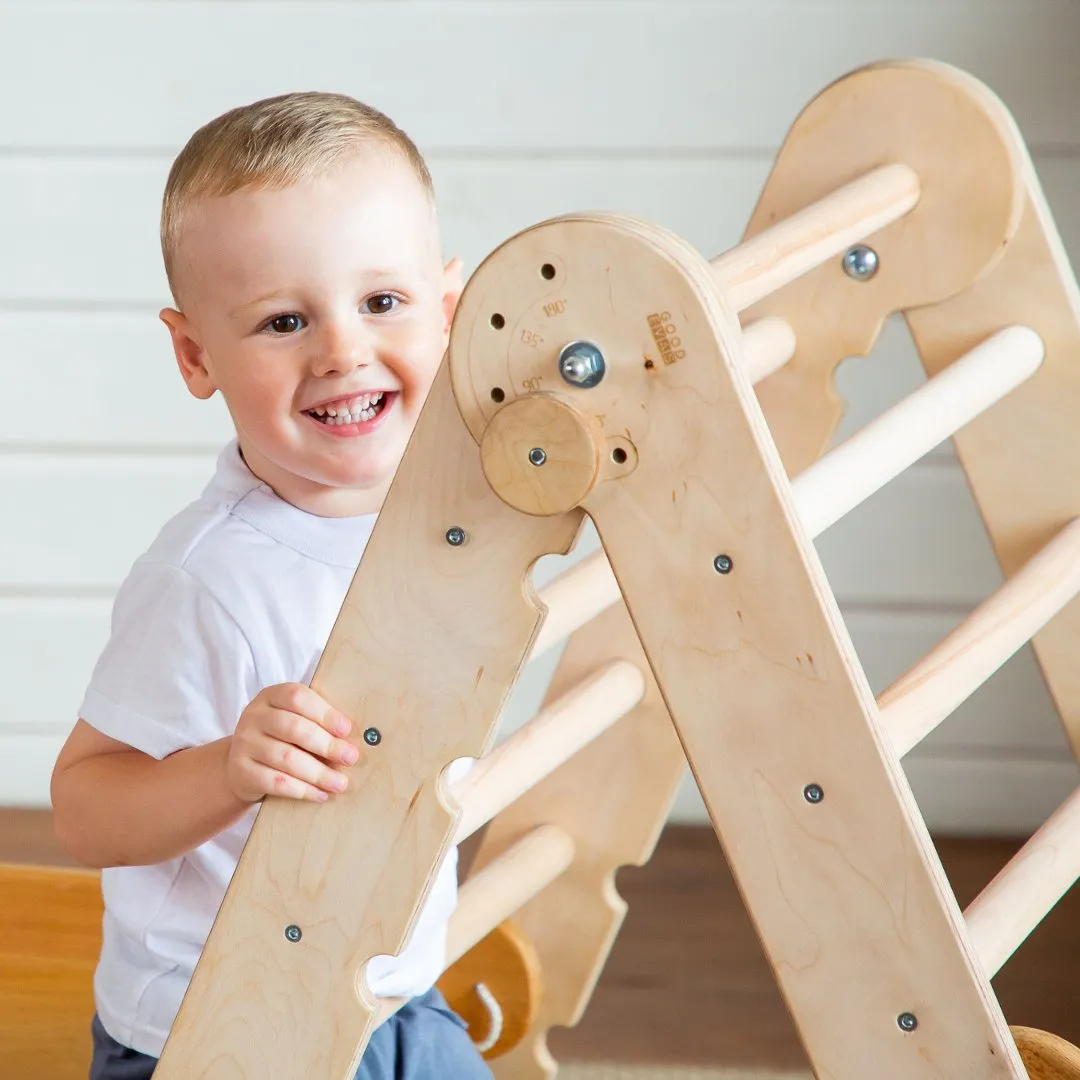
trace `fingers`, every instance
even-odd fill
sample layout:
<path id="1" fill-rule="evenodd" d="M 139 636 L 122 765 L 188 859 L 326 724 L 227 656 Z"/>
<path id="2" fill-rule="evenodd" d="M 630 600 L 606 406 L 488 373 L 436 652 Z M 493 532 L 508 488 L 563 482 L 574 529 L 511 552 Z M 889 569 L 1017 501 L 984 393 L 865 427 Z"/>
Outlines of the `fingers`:
<path id="1" fill-rule="evenodd" d="M 267 702 L 272 708 L 286 712 L 294 713 L 307 718 L 318 725 L 331 735 L 344 736 L 348 735 L 352 728 L 351 719 L 331 706 L 322 697 L 308 686 L 301 684 L 283 684 L 267 689 Z"/>
<path id="2" fill-rule="evenodd" d="M 248 780 L 253 789 L 265 795 L 275 795 L 302 801 L 325 802 L 329 797 L 328 791 L 285 772 L 280 771 L 250 760 L 247 764 Z"/>
<path id="3" fill-rule="evenodd" d="M 359 760 L 360 750 L 345 737 L 353 728 L 350 719 L 332 707 L 316 692 L 301 684 L 284 684 L 268 688 L 245 711 L 234 737 L 236 745 L 233 765 L 245 790 L 299 799 L 325 801 L 329 794 L 342 792 L 348 787 L 348 778 L 336 766 L 352 766 Z"/>

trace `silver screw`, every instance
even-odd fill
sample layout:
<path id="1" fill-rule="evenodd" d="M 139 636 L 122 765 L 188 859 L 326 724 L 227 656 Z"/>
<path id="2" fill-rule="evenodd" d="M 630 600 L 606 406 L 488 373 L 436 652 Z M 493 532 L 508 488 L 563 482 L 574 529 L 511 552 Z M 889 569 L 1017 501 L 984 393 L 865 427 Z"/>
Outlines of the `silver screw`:
<path id="1" fill-rule="evenodd" d="M 912 1013 L 908 1012 L 904 1012 L 899 1015 L 897 1019 L 898 1026 L 905 1032 L 912 1032 L 917 1028 L 918 1024 L 916 1016 Z"/>
<path id="2" fill-rule="evenodd" d="M 824 792 L 820 785 L 813 783 L 806 786 L 804 790 L 804 796 L 807 801 L 813 804 L 820 803 L 824 797 Z"/>
<path id="3" fill-rule="evenodd" d="M 297 925 L 293 924 L 286 927 L 285 932 L 285 936 L 288 941 L 292 943 L 296 943 L 300 941 L 302 937 L 302 931 Z"/>
<path id="4" fill-rule="evenodd" d="M 562 377 L 567 383 L 579 388 L 591 388 L 598 384 L 604 377 L 606 370 L 606 363 L 602 352 L 594 345 L 585 341 L 575 341 L 565 346 L 559 354 L 559 370 Z"/>
<path id="5" fill-rule="evenodd" d="M 373 746 L 378 745 L 381 741 L 382 736 L 378 729 L 372 727 L 365 730 L 364 735 L 364 739 L 367 744 Z"/>
<path id="6" fill-rule="evenodd" d="M 462 528 L 455 526 L 448 529 L 445 535 L 446 541 L 452 546 L 460 546 L 465 542 L 466 534 Z"/>
<path id="7" fill-rule="evenodd" d="M 723 554 L 715 556 L 713 564 L 715 571 L 721 574 L 727 574 L 733 569 L 733 561 L 730 556 Z"/>
<path id="8" fill-rule="evenodd" d="M 535 466 L 542 466 L 546 461 L 546 452 L 541 448 L 537 447 L 530 450 L 528 457 L 531 464 Z"/>
<path id="9" fill-rule="evenodd" d="M 870 247 L 859 244 L 851 247 L 844 255 L 842 264 L 845 272 L 848 276 L 858 281 L 867 281 L 876 274 L 879 263 L 877 253 Z"/>

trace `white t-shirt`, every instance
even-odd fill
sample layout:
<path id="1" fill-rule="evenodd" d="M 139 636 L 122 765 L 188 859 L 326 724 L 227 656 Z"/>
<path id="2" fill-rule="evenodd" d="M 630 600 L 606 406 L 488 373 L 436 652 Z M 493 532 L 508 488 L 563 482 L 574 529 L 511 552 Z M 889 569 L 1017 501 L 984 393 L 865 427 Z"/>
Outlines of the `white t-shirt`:
<path id="1" fill-rule="evenodd" d="M 261 689 L 283 682 L 309 683 L 375 523 L 375 517 L 319 518 L 283 501 L 247 469 L 234 440 L 220 454 L 215 475 L 198 500 L 170 520 L 132 569 L 114 601 L 110 639 L 96 666 L 79 715 L 97 730 L 159 759 L 179 750 L 217 740 L 232 732 L 242 711 Z M 103 1027 L 122 1045 L 159 1057 L 257 812 L 255 806 L 239 822 L 182 857 L 157 865 L 105 869 L 101 877 L 105 904 L 102 951 L 95 976 L 95 1002 Z M 402 956 L 374 958 L 366 969 L 369 986 L 379 996 L 416 996 L 428 990 L 444 970 L 447 920 L 457 901 L 457 852 L 450 852 Z"/>

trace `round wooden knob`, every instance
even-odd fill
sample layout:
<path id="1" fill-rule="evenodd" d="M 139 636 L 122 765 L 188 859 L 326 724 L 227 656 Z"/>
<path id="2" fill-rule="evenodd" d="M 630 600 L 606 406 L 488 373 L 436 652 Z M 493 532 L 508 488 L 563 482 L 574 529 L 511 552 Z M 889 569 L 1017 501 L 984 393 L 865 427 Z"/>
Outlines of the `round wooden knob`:
<path id="1" fill-rule="evenodd" d="M 523 397 L 506 405 L 496 413 L 484 431 L 480 444 L 482 467 L 491 488 L 509 505 L 529 515 L 544 516 L 564 513 L 579 505 L 596 483 L 599 471 L 601 439 L 594 420 L 554 396 L 536 394 Z"/>

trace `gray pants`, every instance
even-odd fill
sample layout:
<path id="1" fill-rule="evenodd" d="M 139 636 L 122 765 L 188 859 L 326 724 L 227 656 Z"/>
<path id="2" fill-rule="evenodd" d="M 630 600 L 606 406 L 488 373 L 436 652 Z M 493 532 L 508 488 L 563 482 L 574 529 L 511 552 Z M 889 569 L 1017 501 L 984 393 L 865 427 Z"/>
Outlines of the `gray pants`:
<path id="1" fill-rule="evenodd" d="M 441 993 L 435 989 L 411 1001 L 373 1033 L 354 1080 L 492 1080 L 492 1073 L 476 1049 L 462 1020 L 451 1011 Z M 151 1080 L 157 1059 L 122 1046 L 109 1036 L 95 1015 L 92 1024 L 94 1052 L 88 1080 Z"/>

